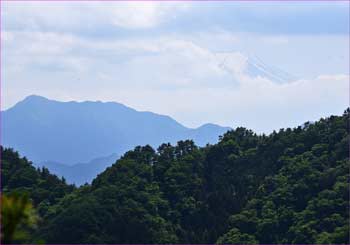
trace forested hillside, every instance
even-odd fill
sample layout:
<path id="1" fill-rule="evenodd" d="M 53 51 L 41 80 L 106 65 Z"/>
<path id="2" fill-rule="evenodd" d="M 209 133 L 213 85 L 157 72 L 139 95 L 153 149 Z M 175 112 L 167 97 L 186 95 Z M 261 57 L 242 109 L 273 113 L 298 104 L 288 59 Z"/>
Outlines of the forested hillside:
<path id="1" fill-rule="evenodd" d="M 1 243 L 30 243 L 45 242 L 40 238 L 43 236 L 35 234 L 37 227 L 42 225 L 42 217 L 46 216 L 49 209 L 52 205 L 57 204 L 60 199 L 75 189 L 74 185 L 68 185 L 64 179 L 51 174 L 46 168 L 37 169 L 31 165 L 33 164 L 25 158 L 21 158 L 18 153 L 10 149 L 5 149 L 1 146 L 1 212 Z"/>
<path id="2" fill-rule="evenodd" d="M 29 166 L 28 162 L 9 150 L 2 150 L 2 185 L 4 193 L 15 190 L 28 190 L 42 218 L 31 240 L 40 239 L 48 243 L 226 243 L 349 243 L 349 109 L 341 116 L 334 116 L 312 123 L 308 123 L 293 129 L 282 129 L 269 135 L 257 135 L 253 132 L 244 128 L 237 128 L 228 132 L 220 138 L 219 143 L 200 148 L 191 141 L 179 141 L 177 145 L 163 144 L 156 150 L 149 146 L 138 147 L 126 153 L 114 164 L 96 178 L 91 185 L 86 185 L 76 189 L 42 170 L 36 170 Z"/>
<path id="3" fill-rule="evenodd" d="M 10 149 L 5 149 L 1 146 L 1 189 L 2 193 L 12 193 L 10 192 L 26 193 L 30 196 L 34 204 L 43 216 L 46 212 L 48 207 L 57 203 L 59 199 L 74 190 L 74 186 L 66 184 L 64 178 L 59 178 L 51 173 L 45 168 L 35 168 L 30 161 L 28 161 L 25 157 L 21 158 L 18 153 Z"/>

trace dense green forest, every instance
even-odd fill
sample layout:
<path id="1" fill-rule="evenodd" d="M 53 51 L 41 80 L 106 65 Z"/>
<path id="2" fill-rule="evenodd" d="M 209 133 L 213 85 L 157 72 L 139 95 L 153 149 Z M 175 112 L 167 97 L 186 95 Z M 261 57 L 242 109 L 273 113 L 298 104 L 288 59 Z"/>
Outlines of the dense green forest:
<path id="1" fill-rule="evenodd" d="M 156 150 L 148 146 L 138 147 L 124 154 L 121 159 L 95 178 L 91 185 L 85 185 L 79 188 L 66 184 L 65 180 L 50 174 L 47 169 L 35 169 L 27 159 L 21 158 L 14 150 L 1 148 L 1 184 L 3 197 L 10 197 L 16 193 L 26 193 L 32 201 L 37 218 L 35 226 L 17 226 L 24 230 L 31 229 L 30 235 L 10 240 L 15 243 L 42 241 L 48 243 L 176 243 L 237 243 L 241 244 L 252 243 L 349 243 L 349 108 L 340 116 L 334 116 L 293 128 L 282 129 L 267 135 L 258 135 L 244 127 L 229 131 L 220 138 L 218 144 L 199 148 L 191 140 L 178 142 L 176 146 L 164 143 Z M 2 210 L 2 219 L 7 219 L 6 210 Z M 2 234 L 6 234 L 6 227 L 2 227 Z"/>
<path id="2" fill-rule="evenodd" d="M 26 158 L 20 158 L 19 154 L 11 149 L 5 149 L 1 147 L 1 237 L 2 243 L 38 242 L 42 240 L 40 235 L 33 236 L 33 233 L 37 231 L 37 223 L 41 223 L 40 221 L 47 213 L 50 207 L 58 203 L 60 199 L 75 189 L 74 185 L 67 185 L 63 177 L 61 180 L 56 175 L 50 174 L 47 168 L 36 169 L 32 165 Z M 36 207 L 33 210 L 32 206 Z"/>

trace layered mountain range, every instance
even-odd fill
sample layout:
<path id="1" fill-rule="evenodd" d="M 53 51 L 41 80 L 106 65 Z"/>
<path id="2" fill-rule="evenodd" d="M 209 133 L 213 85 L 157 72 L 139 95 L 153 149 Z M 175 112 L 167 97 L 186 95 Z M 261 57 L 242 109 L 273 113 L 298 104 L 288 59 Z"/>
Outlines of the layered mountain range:
<path id="1" fill-rule="evenodd" d="M 64 176 L 70 182 L 82 183 L 81 181 L 91 180 L 96 174 L 114 162 L 122 154 L 138 145 L 150 145 L 155 147 L 164 142 L 175 143 L 180 140 L 192 139 L 199 146 L 217 142 L 218 137 L 230 129 L 213 124 L 206 124 L 197 128 L 188 128 L 168 116 L 145 111 L 138 111 L 119 103 L 94 101 L 78 102 L 74 101 L 66 102 L 51 100 L 41 96 L 31 95 L 10 108 L 2 112 L 1 141 L 3 146 L 14 148 L 32 160 L 36 166 L 46 166 L 56 174 Z M 83 178 L 77 182 L 77 173 Z M 73 168 L 67 166 L 78 165 Z M 86 178 L 86 174 L 92 177 Z"/>

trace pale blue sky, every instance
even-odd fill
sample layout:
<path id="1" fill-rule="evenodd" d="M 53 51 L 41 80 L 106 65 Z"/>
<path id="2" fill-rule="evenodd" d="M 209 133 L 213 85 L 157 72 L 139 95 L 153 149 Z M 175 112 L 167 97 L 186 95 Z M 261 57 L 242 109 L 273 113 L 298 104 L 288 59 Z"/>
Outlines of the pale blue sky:
<path id="1" fill-rule="evenodd" d="M 171 116 L 186 126 L 195 127 L 208 122 L 234 127 L 244 126 L 264 133 L 281 127 L 296 126 L 308 120 L 316 120 L 320 117 L 340 113 L 348 106 L 349 60 L 349 2 L 136 2 L 30 2 L 4 2 L 2 10 L 2 109 L 6 109 L 30 94 L 36 94 L 59 100 L 96 100 L 120 102 L 139 110 L 147 110 Z"/>

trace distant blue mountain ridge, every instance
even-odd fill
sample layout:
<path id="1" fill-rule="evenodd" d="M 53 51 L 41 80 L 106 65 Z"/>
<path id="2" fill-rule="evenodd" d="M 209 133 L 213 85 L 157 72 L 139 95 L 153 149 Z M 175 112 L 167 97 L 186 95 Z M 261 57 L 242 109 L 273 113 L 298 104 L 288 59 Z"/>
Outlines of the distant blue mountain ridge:
<path id="1" fill-rule="evenodd" d="M 34 164 L 35 166 L 40 167 L 45 167 L 49 169 L 53 173 L 61 177 L 62 175 L 66 179 L 68 183 L 72 183 L 78 185 L 78 186 L 86 183 L 90 183 L 99 173 L 101 173 L 108 167 L 115 163 L 118 158 L 119 160 L 119 155 L 115 154 L 111 154 L 110 156 L 96 158 L 86 163 L 79 163 L 72 165 L 68 165 L 52 161 L 47 161 L 39 163 Z"/>
<path id="2" fill-rule="evenodd" d="M 180 140 L 191 139 L 199 146 L 203 146 L 209 143 L 216 143 L 220 135 L 231 129 L 213 124 L 206 124 L 194 129 L 185 127 L 170 117 L 150 112 L 138 111 L 119 103 L 113 102 L 94 102 L 90 101 L 82 102 L 62 102 L 48 99 L 41 96 L 31 95 L 10 108 L 2 112 L 1 139 L 1 144 L 6 147 L 11 147 L 18 151 L 39 166 L 45 166 L 57 173 L 57 166 L 66 166 L 66 172 L 72 172 L 72 169 L 86 168 L 80 174 L 89 176 L 88 165 L 101 166 L 94 159 L 103 161 L 107 159 L 111 160 L 110 156 L 119 156 L 138 145 L 149 145 L 156 147 L 163 143 L 169 142 L 173 144 Z M 78 178 L 72 173 L 58 173 L 65 177 L 71 182 Z M 68 168 L 69 165 L 76 165 L 78 162 L 87 164 L 79 164 L 73 168 Z M 87 180 L 83 176 L 79 182 Z M 107 163 L 110 165 L 116 161 Z M 94 176 L 88 178 L 90 181 Z"/>

